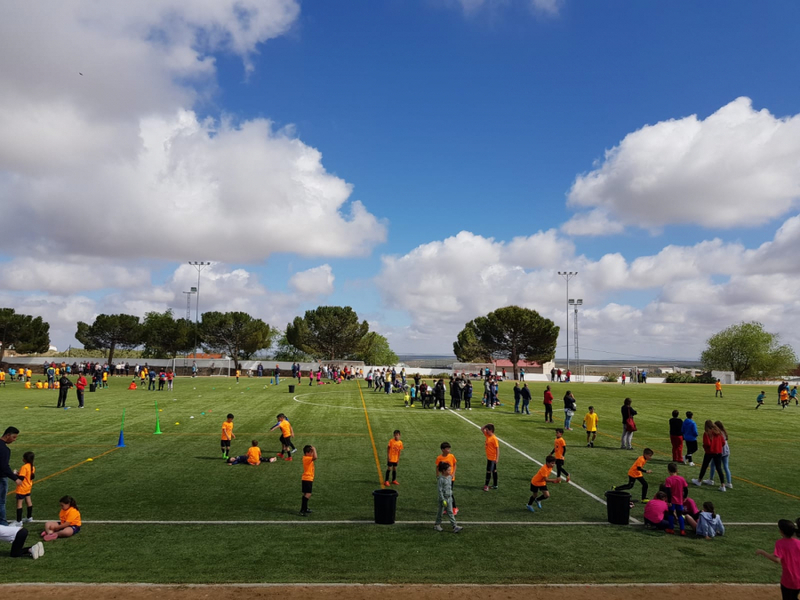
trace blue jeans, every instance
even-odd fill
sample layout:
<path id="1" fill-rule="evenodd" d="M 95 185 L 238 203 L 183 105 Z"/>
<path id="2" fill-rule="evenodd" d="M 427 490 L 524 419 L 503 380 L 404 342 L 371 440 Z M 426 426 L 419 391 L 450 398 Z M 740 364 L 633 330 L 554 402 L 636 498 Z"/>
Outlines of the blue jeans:
<path id="1" fill-rule="evenodd" d="M 514 411 L 515 413 L 519 412 L 520 399 L 518 398 L 516 399 L 515 400 L 515 406 Z"/>
<path id="2" fill-rule="evenodd" d="M 8 525 L 6 518 L 6 498 L 8 490 L 8 479 L 3 476 L 0 480 L 0 525 Z"/>
<path id="3" fill-rule="evenodd" d="M 530 414 L 529 409 L 529 401 L 524 400 L 523 399 L 521 412 L 529 415 Z"/>
<path id="4" fill-rule="evenodd" d="M 729 467 L 729 456 L 721 456 L 722 467 L 725 473 L 727 482 L 732 483 L 732 478 L 731 473 Z M 710 468 L 710 472 L 709 479 L 714 479 L 715 471 L 715 467 L 712 461 Z"/>
<path id="5" fill-rule="evenodd" d="M 279 374 L 276 374 L 275 377 L 275 381 L 276 385 L 279 385 L 280 381 L 280 377 Z"/>
<path id="6" fill-rule="evenodd" d="M 565 410 L 565 418 L 564 427 L 565 429 L 569 429 L 570 427 L 572 416 L 568 414 Z"/>

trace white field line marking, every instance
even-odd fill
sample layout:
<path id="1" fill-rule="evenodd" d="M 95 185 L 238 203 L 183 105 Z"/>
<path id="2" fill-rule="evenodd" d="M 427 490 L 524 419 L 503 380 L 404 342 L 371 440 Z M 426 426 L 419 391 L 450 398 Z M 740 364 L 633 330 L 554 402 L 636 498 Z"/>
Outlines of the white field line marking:
<path id="1" fill-rule="evenodd" d="M 239 521 L 207 520 L 187 520 L 183 521 L 151 520 L 84 520 L 88 524 L 125 525 L 299 525 L 368 525 L 375 524 L 372 520 L 244 520 Z M 525 521 L 469 521 L 459 520 L 459 524 L 481 526 L 501 526 L 505 525 L 522 526 L 611 526 L 606 521 L 591 521 L 575 522 L 563 521 L 547 522 Z M 775 527 L 775 523 L 743 522 L 728 522 L 725 527 L 733 526 Z M 433 520 L 423 521 L 395 521 L 396 525 L 431 525 Z M 34 520 L 33 523 L 45 523 L 45 520 Z"/>
<path id="2" fill-rule="evenodd" d="M 517 588 L 551 588 L 555 589 L 568 588 L 663 588 L 673 587 L 690 588 L 732 587 L 741 588 L 774 589 L 775 584 L 729 583 L 722 582 L 708 583 L 550 583 L 520 584 L 476 584 L 464 583 L 450 584 L 378 583 L 343 583 L 339 582 L 327 583 L 265 583 L 219 583 L 215 584 L 187 583 L 145 583 L 141 582 L 123 583 L 82 583 L 78 582 L 40 583 L 26 581 L 17 583 L 0 583 L 0 589 L 12 587 L 103 587 L 126 588 L 255 588 L 329 587 L 344 588 L 350 587 L 359 588 L 418 588 L 422 589 L 443 588 L 450 590 L 457 588 L 479 588 L 494 589 Z"/>
<path id="3" fill-rule="evenodd" d="M 529 460 L 540 466 L 543 466 L 543 464 L 504 440 L 498 437 L 499 441 L 518 453 Z M 598 502 L 604 505 L 607 505 L 606 501 L 579 485 L 572 481 L 567 482 Z M 480 430 L 481 427 L 457 412 L 448 410 L 448 412 L 464 420 Z M 640 524 L 640 521 L 632 517 L 629 517 L 631 522 L 636 524 Z"/>

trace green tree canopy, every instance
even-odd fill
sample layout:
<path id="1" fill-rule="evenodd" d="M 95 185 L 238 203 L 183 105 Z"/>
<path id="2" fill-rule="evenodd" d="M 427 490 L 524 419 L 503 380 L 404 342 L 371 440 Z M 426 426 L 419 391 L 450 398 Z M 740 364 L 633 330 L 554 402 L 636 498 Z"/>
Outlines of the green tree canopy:
<path id="1" fill-rule="evenodd" d="M 188 352 L 194 349 L 194 343 L 195 327 L 193 322 L 184 318 L 175 319 L 171 309 L 162 313 L 156 312 L 150 312 L 146 314 L 142 326 L 142 340 L 144 344 L 143 358 L 174 358 L 177 354 Z"/>
<path id="2" fill-rule="evenodd" d="M 762 324 L 757 322 L 744 322 L 731 326 L 707 339 L 707 349 L 701 354 L 701 363 L 706 370 L 722 370 L 733 371 L 737 379 L 765 379 L 777 376 L 784 376 L 797 368 L 798 359 L 792 347 L 779 344 L 779 336 L 765 331 Z"/>
<path id="3" fill-rule="evenodd" d="M 365 321 L 359 322 L 357 314 L 351 307 L 327 306 L 321 306 L 316 309 L 306 311 L 304 317 L 296 317 L 293 322 L 287 325 L 286 334 L 287 340 L 295 347 L 318 359 L 325 360 L 348 359 L 355 355 L 362 340 L 369 330 L 369 324 Z"/>
<path id="4" fill-rule="evenodd" d="M 235 368 L 239 370 L 239 360 L 249 360 L 259 350 L 271 347 L 276 331 L 260 319 L 256 319 L 244 312 L 235 311 L 226 313 L 216 312 L 207 312 L 202 315 L 199 331 L 203 345 L 207 350 L 223 352 L 230 356 L 235 362 Z"/>
<path id="5" fill-rule="evenodd" d="M 474 332 L 479 344 L 495 358 L 505 358 L 511 361 L 515 379 L 517 375 L 517 364 L 521 359 L 543 363 L 554 358 L 559 329 L 552 321 L 543 317 L 533 310 L 516 306 L 508 306 L 494 311 L 483 317 L 479 317 L 468 323 L 465 329 L 474 328 Z"/>
<path id="6" fill-rule="evenodd" d="M 115 314 L 111 315 L 99 314 L 91 325 L 81 322 L 77 323 L 76 339 L 83 344 L 86 350 L 108 350 L 107 363 L 112 364 L 116 348 L 131 349 L 141 345 L 143 332 L 139 317 L 126 314 Z"/>
<path id="7" fill-rule="evenodd" d="M 49 329 L 49 324 L 41 318 L 17 313 L 14 308 L 0 308 L 0 361 L 4 357 L 6 349 L 12 348 L 19 353 L 25 354 L 47 352 L 50 346 Z"/>
<path id="8" fill-rule="evenodd" d="M 394 365 L 398 363 L 398 357 L 391 349 L 387 338 L 375 332 L 368 332 L 360 341 L 354 355 L 354 359 L 363 361 L 368 365 Z"/>
<path id="9" fill-rule="evenodd" d="M 478 362 L 489 362 L 491 358 L 491 353 L 480 343 L 474 322 L 469 322 L 457 336 L 457 340 L 453 344 L 454 353 L 458 360 L 465 363 Z"/>
<path id="10" fill-rule="evenodd" d="M 273 359 L 277 361 L 306 362 L 313 360 L 311 356 L 289 343 L 285 332 L 284 331 L 277 341 L 274 354 Z"/>

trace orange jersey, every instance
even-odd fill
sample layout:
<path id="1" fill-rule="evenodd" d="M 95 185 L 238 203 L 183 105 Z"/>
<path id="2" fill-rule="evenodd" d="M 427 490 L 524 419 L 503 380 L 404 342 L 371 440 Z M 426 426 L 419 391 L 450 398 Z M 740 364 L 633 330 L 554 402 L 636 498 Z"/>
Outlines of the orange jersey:
<path id="1" fill-rule="evenodd" d="M 540 468 L 531 480 L 531 484 L 538 487 L 542 487 L 547 485 L 547 481 L 553 469 L 553 467 L 546 464 Z"/>
<path id="2" fill-rule="evenodd" d="M 225 421 L 222 425 L 222 431 L 221 440 L 231 440 L 233 433 L 233 422 Z"/>
<path id="3" fill-rule="evenodd" d="M 400 454 L 404 447 L 402 441 L 391 439 L 388 444 L 388 461 L 397 463 L 399 460 Z"/>
<path id="4" fill-rule="evenodd" d="M 639 478 L 643 476 L 643 472 L 639 470 L 640 467 L 644 467 L 647 461 L 644 456 L 640 456 L 629 470 L 628 473 L 629 476 L 635 478 Z"/>
<path id="5" fill-rule="evenodd" d="M 19 470 L 18 477 L 23 480 L 23 483 L 16 486 L 16 494 L 21 495 L 31 494 L 32 484 L 32 476 L 35 472 L 35 468 L 29 463 L 25 463 Z"/>
<path id="6" fill-rule="evenodd" d="M 715 387 L 717 391 L 720 391 L 722 387 L 720 382 L 716 382 Z"/>
<path id="7" fill-rule="evenodd" d="M 288 420 L 284 420 L 279 423 L 280 430 L 283 437 L 288 438 L 292 436 L 292 427 Z"/>
<path id="8" fill-rule="evenodd" d="M 455 481 L 455 477 L 457 460 L 453 454 L 448 454 L 447 456 L 441 455 L 437 457 L 436 461 L 437 473 L 438 471 L 438 467 L 440 463 L 445 462 L 451 466 L 451 474 L 452 481 Z"/>
<path id="9" fill-rule="evenodd" d="M 789 392 L 785 389 L 780 392 L 780 400 L 783 402 L 788 402 L 789 398 Z"/>
<path id="10" fill-rule="evenodd" d="M 554 457 L 558 460 L 564 459 L 564 453 L 566 446 L 565 440 L 562 438 L 556 438 L 554 442 Z"/>
<path id="11" fill-rule="evenodd" d="M 76 526 L 81 527 L 81 517 L 80 513 L 77 508 L 71 507 L 66 510 L 61 510 L 59 513 L 59 519 L 62 524 L 67 524 Z"/>
<path id="12" fill-rule="evenodd" d="M 498 459 L 499 442 L 497 438 L 494 434 L 491 434 L 487 436 L 486 435 L 485 448 L 487 460 L 494 461 Z"/>
<path id="13" fill-rule="evenodd" d="M 261 449 L 256 446 L 251 446 L 247 451 L 247 460 L 248 464 L 253 465 L 259 465 L 261 461 Z"/>
<path id="14" fill-rule="evenodd" d="M 302 481 L 314 481 L 315 471 L 315 462 L 313 456 L 303 455 L 303 468 Z"/>

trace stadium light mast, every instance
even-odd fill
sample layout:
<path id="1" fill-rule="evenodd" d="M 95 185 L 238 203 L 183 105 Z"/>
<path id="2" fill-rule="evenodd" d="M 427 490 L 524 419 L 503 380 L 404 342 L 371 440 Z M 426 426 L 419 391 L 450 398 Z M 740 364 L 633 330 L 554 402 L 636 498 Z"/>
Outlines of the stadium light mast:
<path id="1" fill-rule="evenodd" d="M 569 343 L 569 281 L 576 276 L 577 276 L 578 272 L 566 271 L 559 271 L 558 274 L 564 278 L 566 282 L 566 333 L 567 355 L 567 369 L 570 370 Z"/>
<path id="2" fill-rule="evenodd" d="M 574 321 L 573 325 L 574 335 L 574 352 L 576 364 L 576 372 L 578 373 L 577 377 L 580 377 L 579 341 L 578 326 L 578 307 L 583 304 L 583 299 L 568 299 L 568 304 L 574 308 Z"/>
<path id="3" fill-rule="evenodd" d="M 199 311 L 200 283 L 200 275 L 203 269 L 211 265 L 211 262 L 205 261 L 190 261 L 187 263 L 196 268 L 198 275 L 196 291 L 196 308 L 195 329 L 194 358 L 197 359 L 197 343 L 198 333 Z"/>

